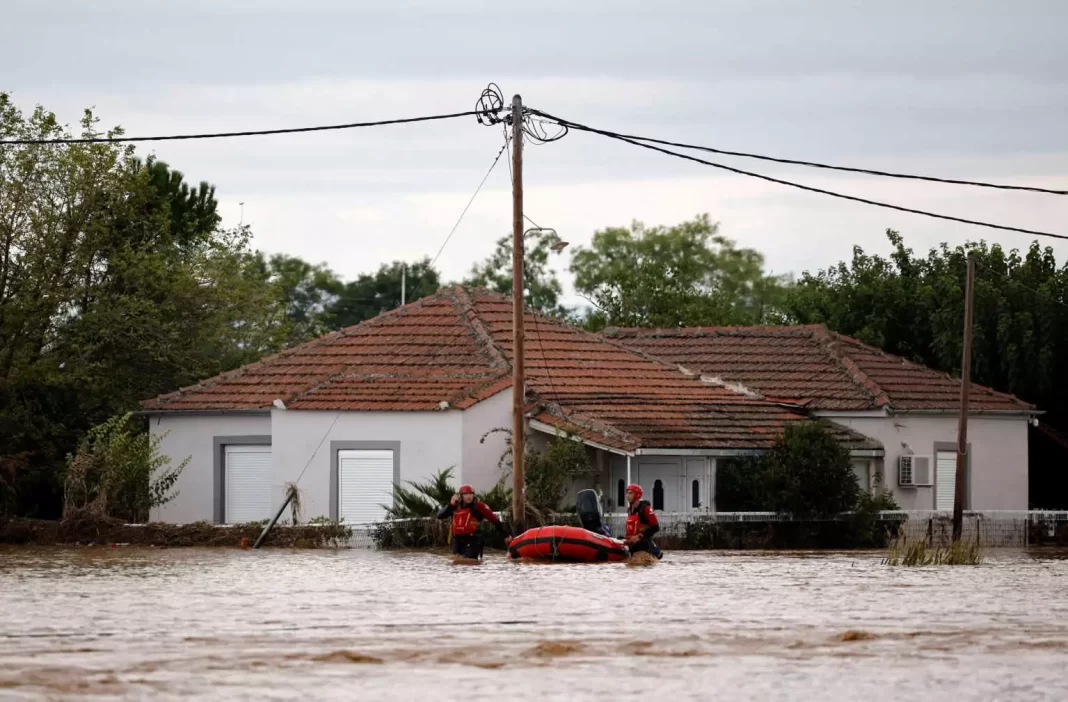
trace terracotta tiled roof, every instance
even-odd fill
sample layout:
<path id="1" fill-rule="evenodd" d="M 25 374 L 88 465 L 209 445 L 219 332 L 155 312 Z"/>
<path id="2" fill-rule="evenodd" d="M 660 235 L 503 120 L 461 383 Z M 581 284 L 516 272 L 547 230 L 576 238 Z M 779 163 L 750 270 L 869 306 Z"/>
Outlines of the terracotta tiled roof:
<path id="1" fill-rule="evenodd" d="M 351 327 L 173 393 L 143 403 L 143 408 L 167 411 L 253 409 L 270 408 L 274 399 L 280 399 L 293 409 L 400 410 L 431 410 L 440 408 L 440 402 L 463 403 L 479 390 L 498 381 L 510 369 L 506 361 L 479 337 L 479 331 L 462 313 L 451 294 L 438 294 Z"/>
<path id="2" fill-rule="evenodd" d="M 696 372 L 742 385 L 770 399 L 792 401 L 812 409 L 835 410 L 887 409 L 904 410 L 954 410 L 959 406 L 960 380 L 830 331 L 821 325 L 776 327 L 712 327 L 663 330 L 609 329 L 604 335 L 631 348 Z M 1031 411 L 1034 407 L 1012 396 L 972 384 L 969 401 L 974 410 Z"/>
<path id="3" fill-rule="evenodd" d="M 146 410 L 167 411 L 269 408 L 276 397 L 293 410 L 410 410 L 462 409 L 510 387 L 512 351 L 512 303 L 509 297 L 486 291 L 450 288 L 394 311 L 189 388 L 143 403 Z M 613 341 L 527 311 L 525 357 L 531 415 L 550 425 L 624 451 L 641 447 L 761 449 L 770 446 L 785 424 L 804 418 L 793 410 L 700 378 Z M 839 427 L 840 439 L 860 447 L 867 439 Z"/>

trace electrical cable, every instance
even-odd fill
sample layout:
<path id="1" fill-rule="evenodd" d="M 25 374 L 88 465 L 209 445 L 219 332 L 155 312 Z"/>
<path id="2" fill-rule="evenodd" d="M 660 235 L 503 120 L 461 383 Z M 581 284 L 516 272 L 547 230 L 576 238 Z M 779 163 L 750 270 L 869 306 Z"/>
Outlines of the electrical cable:
<path id="1" fill-rule="evenodd" d="M 870 169 L 832 165 L 818 162 L 784 158 L 717 148 L 636 135 L 612 132 L 617 136 L 639 141 L 681 148 L 698 150 L 716 154 L 761 160 L 778 163 L 893 178 L 918 180 L 938 183 L 1060 195 L 1068 195 L 1068 190 L 1059 190 L 1036 187 L 993 183 L 900 173 Z M 531 110 L 532 113 L 554 120 L 563 127 L 573 127 L 577 129 L 590 129 L 565 119 L 557 118 L 537 110 Z"/>
<path id="2" fill-rule="evenodd" d="M 1059 239 L 1068 240 L 1068 235 L 1027 229 L 968 219 L 900 206 L 850 195 L 806 185 L 736 168 L 673 151 L 632 139 L 616 133 L 570 122 L 566 122 L 570 128 L 597 134 L 643 148 L 715 168 L 807 191 L 878 207 L 949 221 L 1000 230 Z M 538 112 L 544 116 L 554 119 L 551 115 Z"/>
<path id="3" fill-rule="evenodd" d="M 1009 275 L 996 270 L 976 260 L 975 262 L 977 267 L 994 274 L 1017 286 L 1049 301 L 1059 305 L 1068 309 L 1068 303 L 1057 299 L 1047 294 L 1023 284 L 1013 278 Z"/>
<path id="4" fill-rule="evenodd" d="M 140 137 L 112 137 L 0 140 L 0 146 L 9 145 L 87 144 L 206 139 L 302 133 L 404 124 L 444 120 L 470 116 L 475 116 L 480 119 L 489 114 L 493 114 L 493 110 L 474 110 L 464 112 L 376 121 L 306 127 L 263 130 Z"/>
<path id="5" fill-rule="evenodd" d="M 501 156 L 505 152 L 507 145 L 507 141 L 497 153 L 491 165 L 481 181 L 446 238 L 429 265 L 432 267 L 436 262 L 456 231 L 465 215 L 479 193 L 485 183 L 497 164 Z"/>

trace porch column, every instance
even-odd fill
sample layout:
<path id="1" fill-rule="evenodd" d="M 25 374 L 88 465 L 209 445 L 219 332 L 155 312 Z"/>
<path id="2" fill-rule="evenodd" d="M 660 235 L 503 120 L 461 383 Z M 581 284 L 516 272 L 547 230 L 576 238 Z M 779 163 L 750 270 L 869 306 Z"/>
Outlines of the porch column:
<path id="1" fill-rule="evenodd" d="M 627 481 L 627 485 L 632 484 L 631 469 L 631 457 L 628 453 L 627 458 L 626 471 Z"/>
<path id="2" fill-rule="evenodd" d="M 717 458 L 711 457 L 709 460 L 709 476 L 708 480 L 710 499 L 710 510 L 712 515 L 714 516 L 716 512 L 716 482 Z"/>

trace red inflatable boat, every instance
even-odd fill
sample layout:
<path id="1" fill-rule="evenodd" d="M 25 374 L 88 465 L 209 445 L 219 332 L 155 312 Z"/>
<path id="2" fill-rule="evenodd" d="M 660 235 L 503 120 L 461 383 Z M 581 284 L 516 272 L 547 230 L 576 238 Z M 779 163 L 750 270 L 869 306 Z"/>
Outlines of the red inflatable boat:
<path id="1" fill-rule="evenodd" d="M 618 562 L 626 560 L 629 554 L 623 542 L 579 527 L 565 526 L 546 526 L 527 530 L 514 539 L 510 544 L 508 549 L 511 557 L 571 562 Z"/>

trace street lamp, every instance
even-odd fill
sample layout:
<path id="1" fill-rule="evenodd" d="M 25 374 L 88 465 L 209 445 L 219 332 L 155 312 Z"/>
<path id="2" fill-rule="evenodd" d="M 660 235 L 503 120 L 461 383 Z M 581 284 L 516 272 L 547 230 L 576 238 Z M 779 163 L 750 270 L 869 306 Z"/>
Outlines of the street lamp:
<path id="1" fill-rule="evenodd" d="M 554 228 L 533 227 L 526 230 L 523 235 L 524 239 L 532 234 L 547 234 L 553 242 L 549 248 L 554 252 L 560 252 L 569 245 L 569 242 L 562 240 Z"/>

